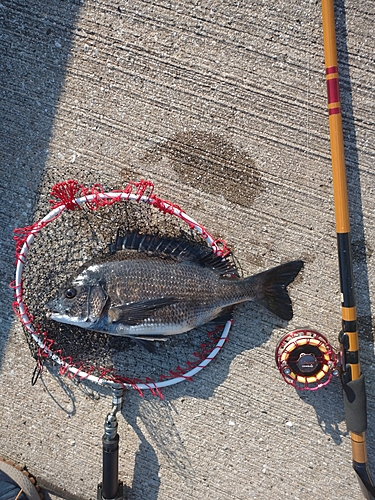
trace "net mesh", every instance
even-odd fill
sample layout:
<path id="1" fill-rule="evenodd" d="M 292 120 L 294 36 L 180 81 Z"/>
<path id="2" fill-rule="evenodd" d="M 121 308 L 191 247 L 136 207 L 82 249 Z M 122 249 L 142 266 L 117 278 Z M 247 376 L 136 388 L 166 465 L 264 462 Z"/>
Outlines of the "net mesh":
<path id="1" fill-rule="evenodd" d="M 43 219 L 28 227 L 15 229 L 17 274 L 15 282 L 11 284 L 15 291 L 14 311 L 21 319 L 31 352 L 41 366 L 46 359 L 58 362 L 61 373 L 67 373 L 71 377 L 83 378 L 94 375 L 100 383 L 107 381 L 124 384 L 139 390 L 149 388 L 157 392 L 161 381 L 171 379 L 192 380 L 191 370 L 211 360 L 224 343 L 223 328 L 205 326 L 183 334 L 169 337 L 166 342 L 156 342 L 156 353 L 150 353 L 125 337 L 116 337 L 55 322 L 47 318 L 45 304 L 67 283 L 76 276 L 77 270 L 84 264 L 95 258 L 106 259 L 109 255 L 109 246 L 118 233 L 137 232 L 165 237 L 173 237 L 200 245 L 210 245 L 216 254 L 231 260 L 230 252 L 224 241 L 214 239 L 205 228 L 191 219 L 176 205 L 160 198 L 155 194 L 153 184 L 149 181 L 129 183 L 123 190 L 107 193 L 98 185 L 88 188 L 72 180 L 53 186 L 51 201 L 52 211 Z"/>

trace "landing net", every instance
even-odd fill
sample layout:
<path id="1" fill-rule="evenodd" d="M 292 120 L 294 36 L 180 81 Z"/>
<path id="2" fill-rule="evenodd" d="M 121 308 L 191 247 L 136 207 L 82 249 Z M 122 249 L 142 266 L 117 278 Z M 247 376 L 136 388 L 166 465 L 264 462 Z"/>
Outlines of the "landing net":
<path id="1" fill-rule="evenodd" d="M 15 297 L 13 308 L 21 322 L 32 353 L 41 371 L 44 362 L 51 361 L 59 367 L 60 374 L 79 380 L 87 380 L 103 386 L 120 386 L 136 389 L 142 395 L 145 389 L 161 396 L 160 389 L 186 380 L 190 381 L 217 356 L 227 339 L 231 325 L 231 321 L 220 327 L 204 327 L 182 334 L 169 337 L 166 342 L 158 342 L 155 353 L 149 353 L 126 338 L 102 334 L 55 322 L 47 318 L 45 304 L 61 287 L 67 279 L 73 277 L 79 267 L 93 257 L 106 254 L 110 243 L 118 230 L 128 231 L 133 230 L 161 236 L 176 237 L 211 247 L 216 255 L 230 260 L 230 251 L 223 240 L 215 239 L 203 226 L 185 213 L 178 205 L 157 196 L 154 191 L 154 185 L 149 181 L 130 182 L 124 189 L 106 192 L 98 183 L 90 189 L 73 180 L 56 184 L 51 193 L 51 212 L 30 226 L 15 230 L 16 252 L 16 278 L 11 284 Z"/>

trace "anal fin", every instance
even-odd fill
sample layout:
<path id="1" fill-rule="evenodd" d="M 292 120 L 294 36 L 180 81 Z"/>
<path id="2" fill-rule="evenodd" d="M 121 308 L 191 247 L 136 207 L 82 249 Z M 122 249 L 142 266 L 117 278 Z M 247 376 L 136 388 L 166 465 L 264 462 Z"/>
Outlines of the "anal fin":
<path id="1" fill-rule="evenodd" d="M 223 325 L 228 321 L 232 319 L 234 306 L 229 306 L 224 308 L 223 308 L 217 317 L 210 321 L 208 324 L 214 326 L 219 325 Z"/>
<path id="2" fill-rule="evenodd" d="M 147 351 L 151 353 L 155 353 L 155 345 L 153 341 L 143 339 L 135 337 L 131 337 L 137 345 L 141 346 L 141 347 L 146 349 Z"/>

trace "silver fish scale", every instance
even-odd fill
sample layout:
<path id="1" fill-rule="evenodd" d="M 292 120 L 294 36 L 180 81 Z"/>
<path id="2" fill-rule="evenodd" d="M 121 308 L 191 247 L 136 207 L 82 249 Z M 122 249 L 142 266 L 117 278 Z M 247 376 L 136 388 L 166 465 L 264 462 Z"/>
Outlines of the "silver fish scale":
<path id="1" fill-rule="evenodd" d="M 219 274 L 211 269 L 190 261 L 177 261 L 173 259 L 154 258 L 150 257 L 147 259 L 129 260 L 105 263 L 89 267 L 78 279 L 86 284 L 93 286 L 100 283 L 104 286 L 110 299 L 112 306 L 120 306 L 150 299 L 157 299 L 163 297 L 175 297 L 179 302 L 156 309 L 138 325 L 127 325 L 107 322 L 105 329 L 108 333 L 124 335 L 129 334 L 138 335 L 142 333 L 146 334 L 175 334 L 205 323 L 217 317 L 223 307 L 246 300 L 252 299 L 249 283 L 235 279 L 222 279 Z M 104 317 L 100 320 L 104 327 Z"/>

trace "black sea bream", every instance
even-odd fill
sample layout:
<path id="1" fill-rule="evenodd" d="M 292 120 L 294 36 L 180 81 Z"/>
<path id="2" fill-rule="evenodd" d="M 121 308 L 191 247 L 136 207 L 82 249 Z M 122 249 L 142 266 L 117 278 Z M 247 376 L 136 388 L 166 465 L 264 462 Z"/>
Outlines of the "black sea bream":
<path id="1" fill-rule="evenodd" d="M 184 241 L 129 233 L 124 237 L 118 237 L 116 243 L 112 245 L 113 255 L 106 261 L 87 264 L 73 281 L 53 300 L 47 304 L 48 316 L 56 321 L 73 325 L 86 329 L 118 336 L 130 337 L 140 341 L 162 339 L 166 336 L 179 334 L 224 316 L 233 305 L 248 301 L 257 301 L 282 319 L 290 320 L 293 315 L 291 302 L 286 288 L 295 278 L 304 265 L 301 260 L 293 261 L 244 279 L 239 278 L 235 269 L 228 260 L 215 256 L 211 248 L 193 245 Z"/>

